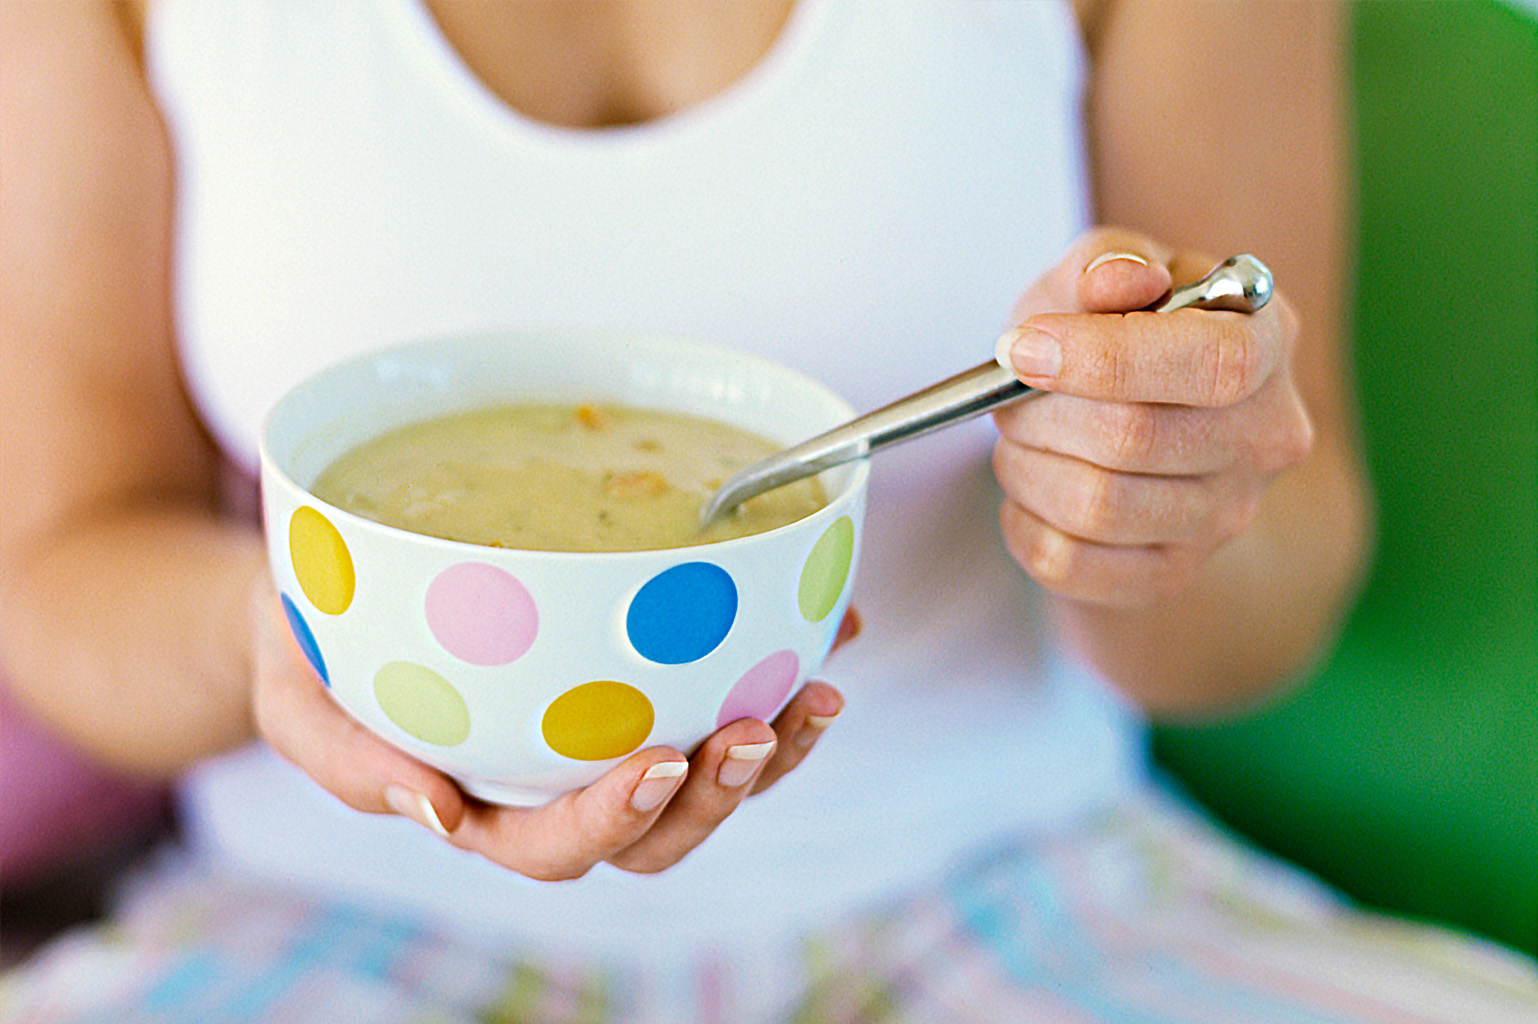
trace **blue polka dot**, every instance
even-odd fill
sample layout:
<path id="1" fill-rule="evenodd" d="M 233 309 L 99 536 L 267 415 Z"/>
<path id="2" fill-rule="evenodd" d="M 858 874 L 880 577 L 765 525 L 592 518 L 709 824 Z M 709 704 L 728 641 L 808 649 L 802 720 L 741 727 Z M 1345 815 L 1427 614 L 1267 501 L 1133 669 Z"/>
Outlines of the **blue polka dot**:
<path id="1" fill-rule="evenodd" d="M 724 640 L 735 619 L 738 602 L 737 590 L 731 576 L 717 565 L 701 562 L 679 564 L 660 573 L 642 587 L 631 603 L 626 620 L 627 634 L 634 649 L 648 660 L 663 664 L 681 664 L 696 661 L 706 656 Z"/>
<path id="2" fill-rule="evenodd" d="M 293 602 L 287 595 L 282 594 L 281 601 L 286 618 L 292 633 L 306 659 L 326 686 L 330 685 L 328 672 L 313 634 Z"/>

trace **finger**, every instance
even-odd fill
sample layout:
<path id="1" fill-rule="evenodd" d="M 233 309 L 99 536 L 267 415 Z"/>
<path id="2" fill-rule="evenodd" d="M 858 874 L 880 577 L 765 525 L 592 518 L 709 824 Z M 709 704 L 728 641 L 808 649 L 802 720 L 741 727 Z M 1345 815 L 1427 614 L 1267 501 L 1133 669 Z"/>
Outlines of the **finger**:
<path id="1" fill-rule="evenodd" d="M 703 841 L 738 807 L 773 754 L 778 739 L 773 729 L 761 720 L 745 718 L 727 725 L 711 736 L 691 758 L 688 777 L 653 825 L 630 846 L 605 858 L 612 864 L 630 871 L 653 872 L 672 866 Z"/>
<path id="2" fill-rule="evenodd" d="M 1000 524 L 1009 552 L 1025 571 L 1044 588 L 1072 600 L 1116 608 L 1138 608 L 1173 595 L 1185 587 L 1210 549 L 1197 545 L 1104 545 L 1071 536 L 1045 522 L 1018 504 L 1006 500 L 1001 506 Z"/>
<path id="3" fill-rule="evenodd" d="M 1288 375 L 1278 373 L 1258 392 L 1236 406 L 1218 409 L 1173 404 L 1102 402 L 1071 395 L 1048 395 L 1003 407 L 993 415 L 1002 438 L 1019 445 L 1055 451 L 1116 471 L 1168 475 L 1208 475 L 1242 465 L 1262 473 L 1273 473 L 1294 464 L 1311 450 L 1314 434 L 1312 418 Z"/>
<path id="4" fill-rule="evenodd" d="M 1276 316 L 1266 310 L 1253 314 L 1187 309 L 1164 313 L 1138 312 L 1112 317 L 1091 315 L 1045 314 L 1032 318 L 1015 335 L 1009 354 L 1011 365 L 1022 381 L 1034 387 L 1106 401 L 1175 403 L 1209 407 L 1229 407 L 1254 393 L 1282 363 L 1288 352 Z"/>
<path id="5" fill-rule="evenodd" d="M 661 746 L 637 753 L 589 786 L 564 795 L 541 807 L 523 808 L 471 803 L 451 839 L 456 845 L 477 852 L 503 866 L 534 879 L 550 881 L 580 877 L 596 865 L 636 842 L 655 824 L 687 779 L 690 769 L 681 752 Z"/>
<path id="6" fill-rule="evenodd" d="M 1115 403 L 1059 394 L 1004 406 L 993 414 L 1002 439 L 1022 446 L 1050 450 L 1116 471 L 1153 474 L 1196 475 L 1216 472 L 1234 464 L 1254 449 L 1254 426 L 1214 410 L 1191 406 L 1150 403 Z"/>
<path id="7" fill-rule="evenodd" d="M 452 781 L 365 728 L 334 702 L 309 666 L 282 620 L 277 601 L 268 587 L 253 612 L 258 632 L 256 677 L 253 687 L 253 710 L 259 731 L 280 754 L 300 767 L 321 786 L 355 809 L 368 812 L 402 814 L 444 836 L 459 825 L 465 806 L 464 796 Z"/>
<path id="8" fill-rule="evenodd" d="M 837 650 L 857 637 L 863 628 L 863 623 L 858 611 L 851 605 L 846 611 L 839 624 L 830 651 Z"/>
<path id="9" fill-rule="evenodd" d="M 754 784 L 753 793 L 763 792 L 799 764 L 844 709 L 843 696 L 834 688 L 825 683 L 814 681 L 808 683 L 781 711 L 772 724 L 778 739 L 773 754 Z"/>
<path id="10" fill-rule="evenodd" d="M 1007 498 L 1065 534 L 1099 544 L 1132 545 L 1183 543 L 1208 535 L 1230 538 L 1252 522 L 1259 494 L 1259 480 L 1247 480 L 1238 472 L 1196 476 L 1169 476 L 1115 472 L 1074 457 L 1003 442 L 996 447 L 993 467 Z"/>
<path id="11" fill-rule="evenodd" d="M 1177 253 L 1142 236 L 1126 232 L 1108 231 L 1105 240 L 1095 239 L 1095 245 L 1121 243 L 1125 248 L 1100 250 L 1085 263 L 1082 273 L 1073 281 L 1079 301 L 1078 311 L 1090 313 L 1127 313 L 1155 306 L 1167 295 L 1172 286 L 1199 280 L 1220 262 L 1201 253 L 1183 252 Z"/>

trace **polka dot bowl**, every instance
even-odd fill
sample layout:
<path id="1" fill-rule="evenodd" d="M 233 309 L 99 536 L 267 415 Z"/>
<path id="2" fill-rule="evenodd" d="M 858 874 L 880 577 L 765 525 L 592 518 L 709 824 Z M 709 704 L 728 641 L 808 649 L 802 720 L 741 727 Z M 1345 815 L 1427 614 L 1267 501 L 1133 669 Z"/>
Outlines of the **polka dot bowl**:
<path id="1" fill-rule="evenodd" d="M 858 559 L 868 467 L 862 460 L 822 474 L 830 504 L 798 522 L 756 536 L 669 550 L 590 553 L 510 550 L 442 540 L 377 524 L 319 501 L 306 488 L 335 457 L 380 432 L 433 416 L 510 401 L 613 402 L 711 417 L 789 444 L 845 421 L 854 411 L 825 387 L 780 365 L 721 348 L 675 339 L 578 332 L 530 332 L 436 340 L 380 351 L 326 369 L 289 392 L 266 418 L 261 445 L 262 503 L 271 568 L 291 630 L 317 676 L 341 705 L 370 729 L 457 779 L 468 793 L 491 802 L 532 806 L 589 783 L 639 748 L 663 744 L 689 751 L 718 727 L 744 715 L 768 719 L 824 660 L 846 606 Z"/>

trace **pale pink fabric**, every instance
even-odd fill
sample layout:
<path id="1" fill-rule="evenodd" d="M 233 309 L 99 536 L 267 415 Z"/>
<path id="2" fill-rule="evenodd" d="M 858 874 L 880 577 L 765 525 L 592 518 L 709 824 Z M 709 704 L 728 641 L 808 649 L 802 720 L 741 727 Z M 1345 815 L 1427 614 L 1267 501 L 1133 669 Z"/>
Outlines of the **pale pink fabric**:
<path id="1" fill-rule="evenodd" d="M 167 805 L 164 787 L 125 777 L 92 764 L 21 710 L 5 691 L 4 679 L 0 679 L 0 887 L 7 888 L 47 875 L 50 870 L 78 862 L 132 836 L 143 835 L 165 818 Z"/>

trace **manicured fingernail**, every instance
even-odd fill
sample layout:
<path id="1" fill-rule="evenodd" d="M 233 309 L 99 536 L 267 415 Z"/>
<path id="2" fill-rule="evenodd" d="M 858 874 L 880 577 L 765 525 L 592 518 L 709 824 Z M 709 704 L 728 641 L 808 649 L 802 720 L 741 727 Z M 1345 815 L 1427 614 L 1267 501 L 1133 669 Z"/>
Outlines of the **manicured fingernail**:
<path id="1" fill-rule="evenodd" d="M 826 716 L 814 715 L 807 715 L 801 728 L 792 739 L 795 745 L 801 748 L 808 748 L 812 746 L 829 726 L 839 717 L 835 714 Z"/>
<path id="2" fill-rule="evenodd" d="M 774 740 L 761 743 L 739 745 L 728 747 L 718 772 L 718 785 L 729 788 L 740 786 L 748 782 L 775 747 Z"/>
<path id="3" fill-rule="evenodd" d="M 1062 368 L 1062 349 L 1055 338 L 1041 331 L 1030 328 L 1019 328 L 1007 332 L 1000 337 L 996 345 L 995 359 L 1002 368 L 1025 377 L 1055 377 Z"/>
<path id="4" fill-rule="evenodd" d="M 643 813 L 650 812 L 662 804 L 679 786 L 688 766 L 686 761 L 664 761 L 654 765 L 645 772 L 633 791 L 630 803 L 633 810 Z"/>
<path id="5" fill-rule="evenodd" d="M 1083 272 L 1086 274 L 1107 263 L 1116 260 L 1127 260 L 1146 267 L 1148 263 L 1146 259 L 1138 254 L 1126 252 L 1107 252 L 1098 256 L 1088 264 Z"/>
<path id="6" fill-rule="evenodd" d="M 412 820 L 445 838 L 449 836 L 429 798 L 424 794 L 410 789 L 404 786 L 392 784 L 386 788 L 384 795 L 386 804 L 396 813 Z"/>

